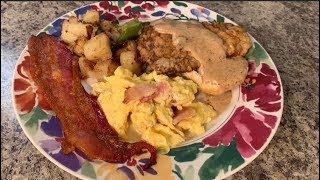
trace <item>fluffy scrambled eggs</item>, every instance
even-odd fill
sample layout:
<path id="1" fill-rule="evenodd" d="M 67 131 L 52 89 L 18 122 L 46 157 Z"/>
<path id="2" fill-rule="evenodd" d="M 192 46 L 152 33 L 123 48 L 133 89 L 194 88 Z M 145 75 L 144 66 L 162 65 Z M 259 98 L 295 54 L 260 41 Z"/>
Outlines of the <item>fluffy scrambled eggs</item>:
<path id="1" fill-rule="evenodd" d="M 172 148 L 185 141 L 187 137 L 200 135 L 205 132 L 204 125 L 212 119 L 217 114 L 211 106 L 198 102 L 194 102 L 197 85 L 193 81 L 184 79 L 181 77 L 170 78 L 165 75 L 158 75 L 154 72 L 137 76 L 123 67 L 119 66 L 115 71 L 113 76 L 105 77 L 105 81 L 96 83 L 92 85 L 92 94 L 98 96 L 98 101 L 107 118 L 108 122 L 118 133 L 121 138 L 126 139 L 131 139 L 127 135 L 129 127 L 135 131 L 141 139 L 149 143 L 157 148 L 160 153 L 167 153 Z M 166 88 L 158 88 L 156 95 L 153 94 L 149 100 L 144 101 L 137 99 L 129 102 L 125 102 L 126 90 L 140 84 L 149 85 L 156 87 L 160 87 L 162 82 L 166 84 Z M 183 109 L 183 107 L 192 107 L 196 111 L 196 115 L 181 121 L 175 125 L 173 124 L 174 112 L 173 108 L 179 110 Z"/>

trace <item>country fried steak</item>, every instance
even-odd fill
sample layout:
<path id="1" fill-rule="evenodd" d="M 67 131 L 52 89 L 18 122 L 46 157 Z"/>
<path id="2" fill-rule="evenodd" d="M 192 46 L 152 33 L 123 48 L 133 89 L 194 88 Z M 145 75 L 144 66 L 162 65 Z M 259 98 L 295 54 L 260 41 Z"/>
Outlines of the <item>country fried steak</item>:
<path id="1" fill-rule="evenodd" d="M 163 74 L 171 74 L 187 72 L 191 72 L 192 70 L 196 70 L 200 67 L 200 63 L 193 57 L 191 55 L 189 52 L 182 49 L 179 49 L 174 46 L 172 42 L 172 35 L 168 34 L 164 34 L 158 33 L 152 26 L 148 26 L 142 29 L 142 33 L 138 40 L 138 49 L 140 53 L 140 60 L 145 63 L 146 63 L 154 70 L 158 73 Z"/>
<path id="2" fill-rule="evenodd" d="M 178 47 L 174 45 L 171 34 L 159 33 L 151 25 L 143 28 L 142 32 L 138 40 L 138 46 L 137 48 L 140 54 L 140 58 L 139 60 L 149 65 L 150 68 L 158 73 L 165 74 L 171 74 L 189 72 L 198 70 L 201 65 L 199 61 L 192 56 L 190 52 Z M 230 23 L 223 23 L 219 22 L 215 23 L 203 22 L 202 24 L 204 28 L 208 29 L 222 39 L 224 48 L 226 51 L 226 56 L 229 57 L 245 56 L 250 48 L 252 47 L 252 43 L 250 38 L 245 29 L 240 26 L 237 26 Z M 189 41 L 186 38 L 185 41 Z"/>
<path id="3" fill-rule="evenodd" d="M 234 56 L 245 56 L 250 48 L 252 47 L 252 42 L 248 34 L 244 28 L 243 27 L 234 25 L 230 23 L 216 22 L 217 23 L 202 22 L 203 26 L 211 31 L 215 33 L 224 41 L 224 45 L 226 50 L 227 56 L 231 57 Z"/>
<path id="4" fill-rule="evenodd" d="M 183 76 L 194 81 L 199 85 L 199 89 L 204 92 L 213 95 L 219 95 L 241 84 L 246 77 L 248 64 L 245 58 L 240 55 L 245 55 L 252 44 L 249 45 L 244 42 L 252 42 L 247 39 L 248 35 L 244 35 L 246 32 L 242 29 L 229 24 L 213 26 L 216 33 L 209 29 L 204 27 L 202 23 L 190 21 L 184 22 L 164 18 L 152 22 L 149 27 L 144 29 L 138 40 L 138 49 L 141 55 L 140 60 L 148 64 L 153 69 L 160 73 L 169 74 L 178 72 Z"/>

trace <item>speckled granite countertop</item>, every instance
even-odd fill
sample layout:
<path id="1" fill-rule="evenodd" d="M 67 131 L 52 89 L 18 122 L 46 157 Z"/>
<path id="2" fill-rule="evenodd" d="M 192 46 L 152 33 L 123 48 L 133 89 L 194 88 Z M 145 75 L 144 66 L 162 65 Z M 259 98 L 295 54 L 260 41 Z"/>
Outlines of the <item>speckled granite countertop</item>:
<path id="1" fill-rule="evenodd" d="M 228 179 L 318 179 L 319 175 L 319 110 L 319 74 L 319 2 L 194 2 L 217 12 L 244 26 L 267 50 L 277 66 L 283 83 L 285 102 L 283 117 L 278 130 L 274 138 L 262 154 L 249 165 Z M 11 93 L 11 80 L 15 64 L 30 35 L 35 34 L 43 27 L 59 16 L 89 2 L 1 2 L 1 179 L 77 179 L 59 168 L 44 157 L 31 143 L 24 134 L 15 117 L 12 106 Z"/>

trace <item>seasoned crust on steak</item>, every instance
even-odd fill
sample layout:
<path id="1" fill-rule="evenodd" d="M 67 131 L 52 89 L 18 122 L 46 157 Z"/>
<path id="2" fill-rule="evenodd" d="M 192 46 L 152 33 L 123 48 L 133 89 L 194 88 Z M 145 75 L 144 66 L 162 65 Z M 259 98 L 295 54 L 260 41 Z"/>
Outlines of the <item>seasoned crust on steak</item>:
<path id="1" fill-rule="evenodd" d="M 179 49 L 173 45 L 172 40 L 172 35 L 168 34 L 163 34 L 159 33 L 151 26 L 144 27 L 140 36 L 138 40 L 138 45 L 137 49 L 139 50 L 140 56 L 140 61 L 146 63 L 154 70 L 158 73 L 163 74 L 173 74 L 178 73 L 189 72 L 193 70 L 197 70 L 199 68 L 200 64 L 196 59 L 191 56 L 189 52 Z"/>
<path id="2" fill-rule="evenodd" d="M 151 68 L 155 70 L 158 73 L 172 74 L 186 72 L 190 72 L 196 69 L 200 66 L 198 61 L 194 59 L 190 58 L 184 58 L 179 57 L 175 58 L 160 58 L 152 64 L 151 63 Z"/>
<path id="3" fill-rule="evenodd" d="M 226 49 L 227 53 L 227 56 L 231 57 L 234 56 L 245 56 L 250 48 L 252 47 L 252 42 L 248 34 L 243 27 L 234 25 L 230 23 L 217 22 L 212 24 L 207 22 L 202 22 L 203 26 L 211 31 L 215 33 L 224 41 L 224 45 Z"/>

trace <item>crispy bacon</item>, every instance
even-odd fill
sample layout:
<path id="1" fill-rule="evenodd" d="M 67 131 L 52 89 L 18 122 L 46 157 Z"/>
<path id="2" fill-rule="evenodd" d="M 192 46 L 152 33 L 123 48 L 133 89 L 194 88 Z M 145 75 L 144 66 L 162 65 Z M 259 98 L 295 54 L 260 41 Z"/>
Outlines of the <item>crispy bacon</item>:
<path id="1" fill-rule="evenodd" d="M 64 153 L 70 153 L 76 148 L 82 151 L 91 159 L 98 159 L 113 163 L 118 163 L 127 161 L 134 155 L 143 154 L 145 149 L 150 152 L 150 163 L 144 166 L 145 169 L 156 163 L 156 148 L 145 142 L 129 143 L 120 141 L 116 132 L 108 123 L 95 98 L 88 95 L 84 90 L 81 84 L 78 63 L 78 58 L 74 56 L 64 43 L 49 35 L 42 35 L 39 37 L 33 36 L 29 39 L 28 44 L 31 60 L 30 71 L 33 79 L 54 111 L 60 119 L 65 137 L 57 140 L 61 142 Z"/>

